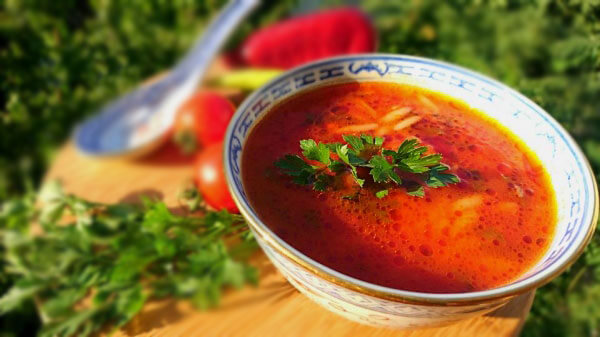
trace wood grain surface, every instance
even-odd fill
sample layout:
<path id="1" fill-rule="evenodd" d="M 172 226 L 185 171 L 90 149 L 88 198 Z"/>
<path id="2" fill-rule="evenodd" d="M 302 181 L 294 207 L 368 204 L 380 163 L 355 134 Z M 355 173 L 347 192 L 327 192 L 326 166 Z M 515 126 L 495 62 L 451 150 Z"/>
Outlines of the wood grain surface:
<path id="1" fill-rule="evenodd" d="M 517 297 L 505 306 L 487 315 L 471 319 L 446 327 L 406 331 L 397 331 L 370 327 L 349 321 L 325 310 L 295 290 L 277 271 L 262 252 L 257 252 L 252 261 L 260 270 L 260 284 L 256 287 L 248 287 L 241 290 L 227 292 L 219 308 L 208 312 L 199 312 L 184 301 L 165 300 L 148 303 L 141 312 L 132 322 L 112 336 L 257 336 L 265 337 L 274 336 L 347 336 L 458 337 L 517 336 L 530 309 L 534 294 L 530 293 Z M 192 177 L 191 159 L 179 156 L 171 144 L 167 144 L 149 156 L 138 160 L 98 159 L 86 157 L 78 153 L 72 144 L 66 144 L 56 157 L 53 165 L 47 175 L 47 179 L 61 179 L 66 191 L 94 201 L 105 202 L 136 201 L 139 195 L 149 195 L 160 198 L 173 208 L 179 207 L 177 196 L 183 185 Z"/>

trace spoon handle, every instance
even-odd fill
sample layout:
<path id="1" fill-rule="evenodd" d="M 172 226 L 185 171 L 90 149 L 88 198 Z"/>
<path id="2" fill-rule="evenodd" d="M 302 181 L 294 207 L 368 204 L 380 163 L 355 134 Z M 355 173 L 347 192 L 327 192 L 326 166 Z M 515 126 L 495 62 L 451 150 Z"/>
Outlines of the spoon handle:
<path id="1" fill-rule="evenodd" d="M 185 78 L 197 84 L 203 74 L 210 63 L 219 51 L 227 38 L 245 17 L 259 4 L 260 0 L 233 0 L 226 5 L 209 25 L 187 54 L 172 71 L 172 76 L 180 79 Z"/>

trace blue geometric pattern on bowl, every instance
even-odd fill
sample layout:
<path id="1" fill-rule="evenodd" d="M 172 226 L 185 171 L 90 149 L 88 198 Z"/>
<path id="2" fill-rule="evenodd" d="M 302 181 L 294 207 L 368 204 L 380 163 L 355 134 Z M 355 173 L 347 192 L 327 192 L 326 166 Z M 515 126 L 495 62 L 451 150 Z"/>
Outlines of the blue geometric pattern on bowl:
<path id="1" fill-rule="evenodd" d="M 584 156 L 564 129 L 541 108 L 517 92 L 498 82 L 479 74 L 451 64 L 422 58 L 399 55 L 371 54 L 336 58 L 313 63 L 282 75 L 250 96 L 238 110 L 231 123 L 226 140 L 226 173 L 233 184 L 232 188 L 243 208 L 255 221 L 259 221 L 245 194 L 241 178 L 241 155 L 246 137 L 258 120 L 277 103 L 300 92 L 313 89 L 319 86 L 345 82 L 384 81 L 419 86 L 429 90 L 441 92 L 464 101 L 469 105 L 480 110 L 507 127 L 536 153 L 549 173 L 557 196 L 558 208 L 558 223 L 555 236 L 549 250 L 536 266 L 511 285 L 525 287 L 526 283 L 545 278 L 569 263 L 569 258 L 585 239 L 595 211 L 596 194 L 594 187 L 594 179 Z M 311 260 L 282 241 L 283 246 L 313 265 L 333 274 L 337 273 Z M 408 292 L 370 285 L 347 276 L 342 276 L 359 284 L 393 293 L 411 294 Z M 491 290 L 470 293 L 479 294 L 482 298 L 495 293 Z M 448 298 L 458 298 L 460 294 L 444 295 Z M 438 298 L 433 293 L 430 298 Z M 277 237 L 266 228 L 272 236 Z"/>

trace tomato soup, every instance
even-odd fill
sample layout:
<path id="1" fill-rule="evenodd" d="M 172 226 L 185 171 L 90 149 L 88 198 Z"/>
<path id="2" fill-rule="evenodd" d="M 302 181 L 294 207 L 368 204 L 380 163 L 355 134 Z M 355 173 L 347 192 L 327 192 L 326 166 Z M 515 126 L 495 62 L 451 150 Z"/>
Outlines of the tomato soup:
<path id="1" fill-rule="evenodd" d="M 438 293 L 454 293 L 489 289 L 509 283 L 538 262 L 552 241 L 556 219 L 556 200 L 547 174 L 537 158 L 521 141 L 500 125 L 460 101 L 415 87 L 388 83 L 368 82 L 331 85 L 297 95 L 275 106 L 250 132 L 243 152 L 242 179 L 250 202 L 262 221 L 287 243 L 318 262 L 342 273 L 371 283 L 403 290 Z M 349 191 L 332 189 L 317 192 L 309 186 L 298 185 L 274 167 L 274 162 L 286 154 L 301 154 L 299 140 L 313 139 L 319 142 L 344 142 L 342 134 L 380 136 L 384 138 L 383 148 L 396 149 L 405 139 L 416 138 L 431 151 L 443 154 L 442 162 L 461 179 L 459 183 L 440 188 L 426 188 L 424 197 L 411 196 L 401 187 L 391 189 L 386 197 L 379 199 L 368 184 L 358 190 L 355 199 L 343 198 Z"/>

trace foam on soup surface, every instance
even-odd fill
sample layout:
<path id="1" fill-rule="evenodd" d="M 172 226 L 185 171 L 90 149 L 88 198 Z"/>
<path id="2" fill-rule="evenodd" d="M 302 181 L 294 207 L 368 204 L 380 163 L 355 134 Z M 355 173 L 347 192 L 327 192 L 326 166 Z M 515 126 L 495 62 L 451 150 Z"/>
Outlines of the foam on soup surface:
<path id="1" fill-rule="evenodd" d="M 243 153 L 243 182 L 251 204 L 263 222 L 285 241 L 309 257 L 344 274 L 379 285 L 419 292 L 451 293 L 490 289 L 510 282 L 534 265 L 542 257 L 552 239 L 556 222 L 556 201 L 547 173 L 527 147 L 504 128 L 461 102 L 419 88 L 388 83 L 367 82 L 332 85 L 298 95 L 274 107 L 249 134 Z M 385 139 L 384 148 L 396 149 L 404 139 L 416 138 L 433 152 L 442 153 L 442 162 L 461 179 L 460 183 L 437 189 L 425 187 L 425 196 L 421 198 L 408 195 L 403 187 L 391 188 L 388 196 L 379 200 L 374 194 L 379 187 L 367 184 L 361 189 L 354 187 L 329 189 L 322 192 L 314 191 L 311 187 L 294 184 L 289 177 L 280 173 L 273 163 L 286 154 L 301 154 L 298 141 L 311 138 L 319 142 L 342 142 L 344 134 L 381 136 Z M 357 193 L 352 200 L 345 198 L 349 193 Z"/>

